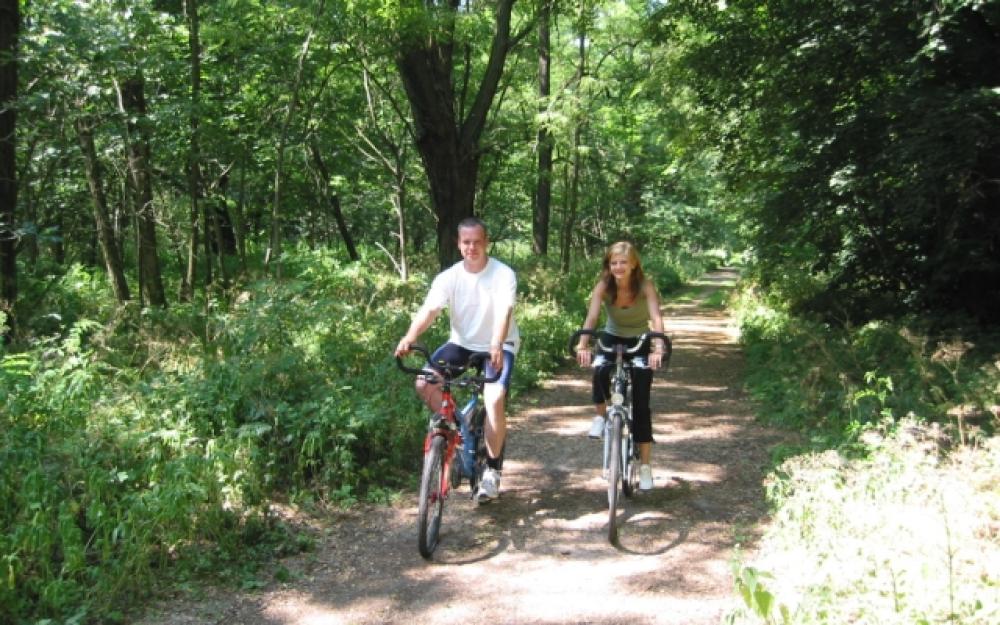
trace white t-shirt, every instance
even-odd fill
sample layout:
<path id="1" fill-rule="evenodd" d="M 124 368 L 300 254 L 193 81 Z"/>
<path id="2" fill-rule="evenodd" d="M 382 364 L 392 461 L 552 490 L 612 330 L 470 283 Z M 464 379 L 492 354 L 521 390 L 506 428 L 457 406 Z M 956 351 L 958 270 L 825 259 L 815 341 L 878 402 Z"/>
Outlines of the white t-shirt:
<path id="1" fill-rule="evenodd" d="M 422 308 L 434 310 L 448 308 L 450 321 L 449 341 L 472 351 L 488 351 L 492 340 L 494 325 L 503 323 L 508 310 L 513 308 L 516 298 L 516 274 L 510 267 L 491 257 L 482 271 L 475 273 L 467 271 L 462 260 L 435 276 Z M 518 328 L 512 314 L 504 346 L 505 350 L 517 353 L 520 341 Z"/>

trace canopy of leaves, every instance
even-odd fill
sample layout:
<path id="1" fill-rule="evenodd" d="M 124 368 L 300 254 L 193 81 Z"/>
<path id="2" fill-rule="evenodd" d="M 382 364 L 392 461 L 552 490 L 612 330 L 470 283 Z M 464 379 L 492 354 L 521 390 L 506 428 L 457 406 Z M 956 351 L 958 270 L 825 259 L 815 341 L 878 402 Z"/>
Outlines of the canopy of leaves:
<path id="1" fill-rule="evenodd" d="M 662 35 L 687 38 L 682 71 L 704 106 L 703 126 L 724 150 L 723 165 L 734 200 L 739 206 L 752 241 L 760 281 L 781 291 L 796 309 L 815 311 L 827 317 L 860 320 L 917 312 L 987 323 L 998 322 L 1000 269 L 1000 64 L 1000 3 L 977 1 L 874 3 L 787 0 L 775 2 L 676 2 L 661 13 Z"/>

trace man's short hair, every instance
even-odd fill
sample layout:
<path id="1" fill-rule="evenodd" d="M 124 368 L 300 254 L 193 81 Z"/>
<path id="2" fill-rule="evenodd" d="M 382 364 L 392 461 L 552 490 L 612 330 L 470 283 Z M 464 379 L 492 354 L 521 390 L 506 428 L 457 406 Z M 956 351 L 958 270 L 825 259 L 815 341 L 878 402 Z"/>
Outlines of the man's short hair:
<path id="1" fill-rule="evenodd" d="M 464 228 L 473 228 L 478 227 L 482 228 L 483 232 L 488 236 L 488 230 L 484 221 L 477 217 L 473 216 L 469 216 L 462 219 L 459 223 L 457 229 L 459 231 Z"/>

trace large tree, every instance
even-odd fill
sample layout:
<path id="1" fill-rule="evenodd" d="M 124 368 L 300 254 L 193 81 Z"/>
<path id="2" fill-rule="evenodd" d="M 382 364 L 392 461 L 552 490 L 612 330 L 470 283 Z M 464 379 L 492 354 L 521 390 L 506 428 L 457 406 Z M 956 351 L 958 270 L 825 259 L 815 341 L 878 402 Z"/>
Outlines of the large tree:
<path id="1" fill-rule="evenodd" d="M 9 316 L 17 296 L 16 250 L 15 221 L 17 197 L 16 164 L 16 113 L 13 104 L 17 94 L 17 43 L 20 26 L 19 0 L 1 0 L 0 5 L 0 312 Z"/>
<path id="2" fill-rule="evenodd" d="M 545 1 L 540 8 L 538 32 L 538 92 L 540 103 L 540 117 L 542 121 L 537 132 L 537 147 L 538 153 L 536 191 L 534 198 L 532 225 L 532 252 L 543 256 L 547 255 L 548 247 L 553 167 L 553 141 L 550 130 L 544 120 L 549 98 L 551 94 L 551 34 L 550 29 L 551 5 Z"/>
<path id="3" fill-rule="evenodd" d="M 136 224 L 137 246 L 140 291 L 144 304 L 165 307 L 167 303 L 162 281 L 156 231 L 156 221 L 153 191 L 150 138 L 146 130 L 147 104 L 145 94 L 145 81 L 142 73 L 136 73 L 123 82 L 120 89 L 122 112 L 127 117 L 127 156 L 131 194 Z"/>
<path id="4" fill-rule="evenodd" d="M 481 152 L 480 143 L 508 54 L 513 46 L 530 31 L 526 28 L 516 34 L 512 34 L 511 23 L 514 0 L 497 0 L 494 5 L 493 27 L 485 67 L 472 68 L 471 38 L 460 39 L 456 26 L 476 5 L 454 0 L 421 3 L 424 10 L 408 13 L 414 18 L 402 20 L 400 45 L 396 61 L 412 111 L 416 133 L 416 145 L 424 164 L 437 221 L 438 259 L 443 268 L 458 257 L 454 240 L 458 223 L 464 218 L 473 214 Z M 469 84 L 477 75 L 479 79 L 478 85 Z"/>

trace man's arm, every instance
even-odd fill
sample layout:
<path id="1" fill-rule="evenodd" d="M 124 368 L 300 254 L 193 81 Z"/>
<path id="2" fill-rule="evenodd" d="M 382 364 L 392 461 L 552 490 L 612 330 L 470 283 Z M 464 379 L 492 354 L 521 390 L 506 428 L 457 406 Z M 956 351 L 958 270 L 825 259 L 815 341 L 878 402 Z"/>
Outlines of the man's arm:
<path id="1" fill-rule="evenodd" d="M 414 316 L 408 330 L 404 336 L 399 342 L 394 352 L 396 356 L 401 356 L 409 352 L 411 345 L 417 341 L 424 331 L 426 331 L 433 323 L 441 312 L 443 308 L 421 307 Z"/>
<path id="2" fill-rule="evenodd" d="M 495 324 L 490 346 L 490 354 L 493 367 L 498 371 L 502 370 L 503 362 L 503 345 L 508 333 L 513 312 L 513 306 L 509 306 L 507 310 L 506 314 L 501 317 L 501 321 Z"/>

